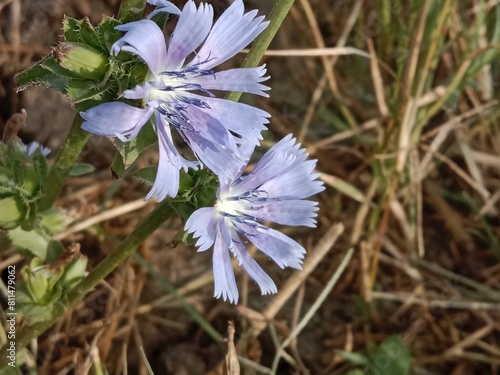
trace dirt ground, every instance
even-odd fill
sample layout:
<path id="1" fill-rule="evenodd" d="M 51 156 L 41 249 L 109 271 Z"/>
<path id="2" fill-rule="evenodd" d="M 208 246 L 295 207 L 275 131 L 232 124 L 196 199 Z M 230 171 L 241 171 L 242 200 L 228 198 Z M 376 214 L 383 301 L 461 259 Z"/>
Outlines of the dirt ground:
<path id="1" fill-rule="evenodd" d="M 318 170 L 324 174 L 327 189 L 317 197 L 320 207 L 317 229 L 287 228 L 285 233 L 302 243 L 311 254 L 318 252 L 325 241 L 335 243 L 323 252 L 316 268 L 299 282 L 288 297 L 284 291 L 297 274 L 277 267 L 261 253 L 254 255 L 276 282 L 280 291 L 276 296 L 261 296 L 256 285 L 237 270 L 242 299 L 237 306 L 212 298 L 211 252 L 197 253 L 194 247 L 176 243 L 174 239 L 183 224 L 178 218 L 168 221 L 137 250 L 165 281 L 159 281 L 134 259 L 128 260 L 38 341 L 37 367 L 40 374 L 85 374 L 86 365 L 99 359 L 110 374 L 147 374 L 138 348 L 142 347 L 156 374 L 221 374 L 226 347 L 215 342 L 201 327 L 192 314 L 161 284 L 166 281 L 222 335 L 226 337 L 228 320 L 235 321 L 237 354 L 264 367 L 271 367 L 276 354 L 276 345 L 289 336 L 323 291 L 351 246 L 355 252 L 342 276 L 281 360 L 277 374 L 347 374 L 357 366 L 340 355 L 340 351 L 371 353 L 388 338 L 396 334 L 411 351 L 412 374 L 498 374 L 500 362 L 500 271 L 498 241 L 500 230 L 498 208 L 500 170 L 496 164 L 500 150 L 500 138 L 496 119 L 469 117 L 462 129 L 475 152 L 495 156 L 491 164 L 479 164 L 488 196 L 482 200 L 481 188 L 467 180 L 469 161 L 460 152 L 460 130 L 444 142 L 446 161 L 435 164 L 416 192 L 403 183 L 391 191 L 394 174 L 377 163 L 392 152 L 384 136 L 400 124 L 382 117 L 369 61 L 352 56 L 340 57 L 334 71 L 337 89 L 323 69 L 331 60 L 318 57 L 291 56 L 265 56 L 272 89 L 270 99 L 245 98 L 273 115 L 266 138 L 268 143 L 292 132 L 318 161 Z M 88 17 L 93 23 L 117 13 L 118 0 L 46 0 L 40 1 L 0 0 L 0 129 L 11 115 L 25 108 L 29 119 L 19 135 L 26 141 L 35 140 L 53 149 L 52 159 L 62 145 L 75 112 L 62 94 L 40 86 L 18 93 L 12 77 L 41 58 L 60 40 L 63 15 L 77 18 Z M 132 179 L 114 181 L 109 169 L 115 150 L 108 140 L 93 136 L 81 158 L 97 167 L 93 174 L 69 180 L 57 205 L 68 210 L 70 220 L 81 220 L 145 197 L 148 187 Z M 297 1 L 270 49 L 291 50 L 335 46 L 342 38 L 355 2 L 342 0 Z M 153 209 L 154 203 L 146 202 L 133 210 L 64 238 L 66 244 L 77 242 L 92 268 Z M 494 95 L 486 98 L 466 92 L 457 94 L 456 109 L 439 111 L 430 120 L 421 143 L 428 148 L 443 123 L 488 103 L 494 105 Z M 457 68 L 445 55 L 436 70 L 436 87 L 448 79 L 446 69 Z M 366 1 L 357 15 L 360 24 L 367 28 L 377 8 Z M 260 335 L 254 334 L 262 314 L 274 306 L 279 306 Z M 262 14 L 270 14 L 270 1 L 245 1 L 247 9 L 258 8 Z M 346 107 L 360 131 L 351 133 L 338 119 L 346 114 Z M 368 51 L 365 40 L 357 44 L 360 25 L 356 26 L 347 44 Z M 158 155 L 153 151 L 141 158 L 141 166 L 153 165 Z M 332 240 L 332 229 L 339 222 L 345 227 L 337 241 Z M 228 5 L 225 0 L 211 1 L 219 15 Z M 384 60 L 387 65 L 395 66 L 398 55 Z M 409 209 L 418 198 L 419 214 Z M 244 374 L 260 373 L 249 364 Z M 376 45 L 378 56 L 383 55 L 383 42 Z M 238 65 L 244 57 L 240 54 L 230 64 Z M 377 356 L 369 371 L 377 373 Z M 336 177 L 349 184 L 343 191 Z M 391 74 L 380 73 L 387 82 L 394 78 Z M 387 199 L 386 192 L 393 191 L 393 201 Z M 375 27 L 373 39 L 381 32 Z M 420 148 L 422 160 L 427 149 Z M 185 1 L 173 1 L 181 7 Z M 417 253 L 413 241 L 419 242 Z"/>

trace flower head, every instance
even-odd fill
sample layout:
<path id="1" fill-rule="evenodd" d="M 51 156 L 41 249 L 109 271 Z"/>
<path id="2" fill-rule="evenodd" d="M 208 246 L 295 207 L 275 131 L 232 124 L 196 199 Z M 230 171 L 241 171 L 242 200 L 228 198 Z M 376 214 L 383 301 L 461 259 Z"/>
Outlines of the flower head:
<path id="1" fill-rule="evenodd" d="M 129 140 L 135 137 L 146 122 L 154 115 L 159 142 L 159 163 L 157 176 L 151 191 L 146 198 L 156 197 L 161 200 L 168 196 L 175 197 L 179 187 L 179 170 L 198 167 L 200 163 L 186 160 L 179 154 L 172 139 L 171 128 L 175 129 L 194 152 L 199 161 L 213 171 L 225 183 L 247 161 L 240 145 L 246 143 L 257 145 L 269 116 L 266 112 L 248 105 L 217 98 L 210 90 L 237 91 L 267 96 L 264 91 L 269 88 L 259 83 L 267 79 L 265 67 L 232 69 L 217 72 L 212 69 L 232 57 L 252 41 L 269 24 L 260 17 L 256 17 L 257 10 L 244 13 L 243 0 L 236 0 L 213 25 L 213 6 L 203 3 L 197 7 L 193 1 L 189 1 L 181 12 L 166 0 L 149 0 L 161 10 L 180 14 L 175 30 L 166 45 L 162 30 L 152 21 L 147 19 L 118 26 L 117 30 L 124 31 L 125 35 L 112 46 L 112 53 L 117 54 L 122 50 L 136 55 L 145 61 L 149 69 L 146 82 L 123 92 L 123 98 L 141 100 L 143 106 L 139 108 L 120 102 L 104 103 L 83 113 L 84 122 L 82 127 L 91 133 L 107 136 L 115 136 L 123 140 Z M 187 58 L 194 53 L 194 57 L 186 63 Z"/>
<path id="2" fill-rule="evenodd" d="M 26 155 L 30 156 L 36 152 L 38 149 L 42 155 L 46 157 L 51 151 L 51 149 L 42 145 L 35 141 L 33 141 L 28 144 L 26 144 L 21 141 L 19 141 L 19 145 L 21 148 L 26 154 Z"/>
<path id="3" fill-rule="evenodd" d="M 263 294 L 274 293 L 278 290 L 272 280 L 248 253 L 245 244 L 247 239 L 268 256 L 282 268 L 289 267 L 300 269 L 305 250 L 301 245 L 280 232 L 265 226 L 264 222 L 273 222 L 286 225 L 315 227 L 317 203 L 304 199 L 323 190 L 323 183 L 316 178 L 320 175 L 312 173 L 317 160 L 306 160 L 308 154 L 296 144 L 294 139 L 289 135 L 272 147 L 255 166 L 252 172 L 246 175 L 241 175 L 241 170 L 234 174 L 228 183 L 221 183 L 217 196 L 217 201 L 214 207 L 200 208 L 192 214 L 186 223 L 185 229 L 199 239 L 196 244 L 201 252 L 214 246 L 213 265 L 216 297 L 222 297 L 234 303 L 238 300 L 238 291 L 230 257 L 230 253 L 236 258 L 244 271 L 257 282 Z"/>

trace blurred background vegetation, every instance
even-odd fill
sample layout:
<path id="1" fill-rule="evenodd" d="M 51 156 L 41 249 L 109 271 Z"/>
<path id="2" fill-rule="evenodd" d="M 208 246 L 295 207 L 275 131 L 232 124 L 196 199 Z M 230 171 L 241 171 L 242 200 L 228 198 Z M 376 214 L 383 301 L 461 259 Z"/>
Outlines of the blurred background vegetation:
<path id="1" fill-rule="evenodd" d="M 138 251 L 60 322 L 22 353 L 23 373 L 38 374 L 147 374 L 146 357 L 155 374 L 222 374 L 226 347 L 216 341 L 227 334 L 227 322 L 233 319 L 236 329 L 234 343 L 244 374 L 270 373 L 285 374 L 498 374 L 500 365 L 500 148 L 499 105 L 500 3 L 495 0 L 349 0 L 297 0 L 264 59 L 270 73 L 271 99 L 244 98 L 273 115 L 263 144 L 268 147 L 291 131 L 316 159 L 327 189 L 317 197 L 320 207 L 317 229 L 286 229 L 288 234 L 302 243 L 310 252 L 305 272 L 282 271 L 261 254 L 254 255 L 278 283 L 279 294 L 261 297 L 254 283 L 237 270 L 242 299 L 237 307 L 212 298 L 211 254 L 178 243 L 181 220 L 168 220 Z M 62 16 L 88 17 L 95 23 L 118 12 L 118 0 L 48 0 L 37 2 L 0 0 L 0 126 L 24 107 L 28 113 L 27 125 L 19 134 L 26 141 L 35 140 L 56 150 L 62 145 L 74 112 L 60 94 L 41 87 L 16 94 L 13 76 L 49 52 L 61 33 Z M 67 210 L 67 229 L 57 236 L 69 247 L 77 243 L 92 268 L 153 209 L 154 203 L 141 201 L 149 188 L 132 179 L 113 180 L 109 168 L 114 156 L 113 146 L 104 138 L 92 137 L 81 160 L 96 165 L 94 174 L 70 179 L 57 205 Z M 0 269 L 24 262 L 12 248 L 1 253 Z M 268 15 L 273 2 L 265 0 L 248 0 L 245 7 Z M 154 164 L 157 154 L 153 151 L 139 159 L 136 167 Z M 230 1 L 209 1 L 220 15 Z M 245 56 L 241 54 L 226 66 L 238 66 Z M 186 1 L 173 0 L 181 8 Z"/>

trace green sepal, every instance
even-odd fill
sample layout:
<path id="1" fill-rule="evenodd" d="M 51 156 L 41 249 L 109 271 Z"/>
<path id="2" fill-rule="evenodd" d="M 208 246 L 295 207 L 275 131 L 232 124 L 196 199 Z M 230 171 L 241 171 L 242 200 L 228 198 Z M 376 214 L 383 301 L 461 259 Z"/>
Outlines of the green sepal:
<path id="1" fill-rule="evenodd" d="M 31 158 L 35 166 L 39 181 L 44 181 L 47 176 L 48 176 L 49 168 L 48 163 L 46 158 L 41 152 L 38 148 L 31 156 Z"/>
<path id="2" fill-rule="evenodd" d="M 87 257 L 81 255 L 75 259 L 67 265 L 65 266 L 63 274 L 58 283 L 63 290 L 70 290 L 80 282 L 84 275 L 86 271 L 88 261 Z"/>
<path id="3" fill-rule="evenodd" d="M 34 163 L 28 161 L 21 164 L 20 169 L 19 168 L 20 177 L 19 181 L 23 189 L 27 192 L 29 196 L 34 196 L 38 191 L 40 186 L 40 182 L 39 175 L 34 164 Z"/>
<path id="4" fill-rule="evenodd" d="M 189 198 L 197 208 L 204 207 L 212 207 L 216 199 L 216 195 L 219 184 L 219 182 L 216 176 L 206 168 L 204 168 L 192 172 L 194 181 L 194 187 L 190 190 L 183 194 L 185 196 Z"/>
<path id="5" fill-rule="evenodd" d="M 196 239 L 194 239 L 193 234 L 183 230 L 179 230 L 176 234 L 172 240 L 172 246 L 176 246 L 181 243 L 190 245 L 194 245 L 196 243 Z"/>
<path id="6" fill-rule="evenodd" d="M 164 29 L 169 17 L 169 13 L 165 12 L 159 12 L 156 14 L 151 18 L 150 19 L 158 25 L 158 27 L 162 30 Z"/>
<path id="7" fill-rule="evenodd" d="M 73 79 L 81 79 L 77 72 L 74 72 L 61 66 L 57 58 L 51 56 L 47 56 L 42 62 L 41 60 L 41 66 L 47 70 L 55 74 L 68 79 L 68 82 Z M 57 54 L 56 52 L 53 54 Z"/>
<path id="8" fill-rule="evenodd" d="M 121 24 L 117 19 L 107 17 L 103 19 L 96 31 L 100 42 L 102 47 L 109 53 L 111 49 L 112 44 L 122 37 L 123 33 L 115 29 L 115 28 Z"/>
<path id="9" fill-rule="evenodd" d="M 102 103 L 112 101 L 115 99 L 116 93 L 109 86 L 100 87 L 95 81 L 89 80 L 71 80 L 68 84 L 67 94 L 73 105 L 79 111 L 85 111 Z"/>
<path id="10" fill-rule="evenodd" d="M 43 229 L 49 233 L 53 234 L 55 233 L 59 233 L 65 230 L 67 226 L 65 222 L 62 210 L 57 208 L 53 208 L 44 212 L 42 217 L 40 221 L 40 224 Z"/>
<path id="11" fill-rule="evenodd" d="M 91 23 L 90 24 L 90 19 L 86 18 L 80 21 L 80 36 L 83 44 L 96 50 L 103 50 L 97 31 Z"/>
<path id="12" fill-rule="evenodd" d="M 179 197 L 183 197 L 188 200 L 191 199 L 193 189 L 196 189 L 195 182 L 196 170 L 190 170 L 187 172 L 181 169 L 180 174 L 180 178 L 178 194 Z M 150 186 L 153 186 L 156 178 L 157 174 L 158 167 L 146 167 L 133 172 L 132 177 Z"/>
<path id="13" fill-rule="evenodd" d="M 24 290 L 26 294 L 32 302 L 39 305 L 46 306 L 58 299 L 62 290 L 55 287 L 58 281 L 63 276 L 63 270 L 49 270 L 46 266 L 41 264 L 41 260 L 38 258 L 33 258 L 29 266 L 24 267 L 21 272 L 23 276 L 24 284 Z"/>
<path id="14" fill-rule="evenodd" d="M 78 20 L 70 17 L 65 17 L 63 21 L 63 34 L 66 41 L 69 42 L 81 43 L 82 41 L 80 31 L 82 20 Z"/>
<path id="15" fill-rule="evenodd" d="M 37 212 L 37 206 L 36 202 L 32 202 L 30 205 L 29 210 L 29 214 L 21 224 L 21 229 L 27 232 L 33 230 L 36 226 L 37 221 L 38 217 Z"/>

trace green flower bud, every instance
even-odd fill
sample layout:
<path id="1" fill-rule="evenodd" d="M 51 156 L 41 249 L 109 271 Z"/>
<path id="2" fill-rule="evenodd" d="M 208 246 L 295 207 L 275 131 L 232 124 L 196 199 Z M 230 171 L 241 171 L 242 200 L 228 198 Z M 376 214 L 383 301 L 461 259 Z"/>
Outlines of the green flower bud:
<path id="1" fill-rule="evenodd" d="M 85 274 L 88 260 L 85 256 L 80 256 L 75 259 L 65 267 L 64 273 L 59 281 L 59 285 L 64 289 L 71 289 L 78 284 Z"/>
<path id="2" fill-rule="evenodd" d="M 104 77 L 107 70 L 108 59 L 105 55 L 83 44 L 69 42 L 65 42 L 59 44 L 56 50 L 54 50 L 54 54 L 60 65 L 64 68 L 78 75 L 83 78 L 95 80 L 102 80 Z"/>
<path id="3" fill-rule="evenodd" d="M 33 163 L 27 162 L 21 166 L 21 179 L 20 183 L 23 188 L 29 195 L 34 196 L 38 190 L 40 183 L 36 169 Z"/>
<path id="4" fill-rule="evenodd" d="M 7 230 L 16 228 L 25 218 L 27 214 L 28 210 L 27 206 L 20 197 L 10 197 L 0 199 L 0 229 L 5 229 Z"/>
<path id="5" fill-rule="evenodd" d="M 48 268 L 44 265 L 39 265 L 41 261 L 37 258 L 34 258 L 29 266 L 23 268 L 22 273 L 25 284 L 25 293 L 33 303 L 46 306 L 59 298 L 60 292 L 60 288 L 56 285 L 63 273 L 62 270 L 58 270 L 54 271 Z"/>

